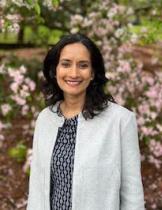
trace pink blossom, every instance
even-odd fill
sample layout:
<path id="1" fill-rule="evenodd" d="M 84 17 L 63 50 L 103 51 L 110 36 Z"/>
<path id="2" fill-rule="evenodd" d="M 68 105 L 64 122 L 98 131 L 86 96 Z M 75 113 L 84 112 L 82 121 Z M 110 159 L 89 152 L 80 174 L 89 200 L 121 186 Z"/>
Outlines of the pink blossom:
<path id="1" fill-rule="evenodd" d="M 137 120 L 139 125 L 141 126 L 145 124 L 145 119 L 141 116 L 139 116 Z"/>
<path id="2" fill-rule="evenodd" d="M 23 82 L 24 78 L 24 76 L 19 73 L 17 73 L 16 75 L 15 73 L 14 80 L 16 83 L 21 84 Z"/>
<path id="3" fill-rule="evenodd" d="M 17 95 L 11 96 L 11 97 L 18 105 L 22 105 L 21 106 L 26 104 L 26 100 L 22 98 Z"/>
<path id="4" fill-rule="evenodd" d="M 120 38 L 124 33 L 124 29 L 123 28 L 119 28 L 115 31 L 115 35 L 114 33 L 115 37 Z"/>
<path id="5" fill-rule="evenodd" d="M 2 113 L 5 117 L 12 109 L 11 106 L 8 104 L 2 104 L 1 107 Z"/>
<path id="6" fill-rule="evenodd" d="M 150 112 L 150 117 L 154 120 L 157 116 L 157 112 Z"/>
<path id="7" fill-rule="evenodd" d="M 158 157 L 162 156 L 162 144 L 161 143 L 156 141 L 154 139 L 149 142 L 149 147 L 150 149 L 156 157 Z"/>
<path id="8" fill-rule="evenodd" d="M 162 131 L 162 125 L 158 124 L 156 126 L 161 133 Z"/>
<path id="9" fill-rule="evenodd" d="M 117 68 L 117 72 L 130 72 L 131 68 L 130 63 L 126 61 L 122 60 L 119 60 L 119 67 Z"/>
<path id="10" fill-rule="evenodd" d="M 148 83 L 148 84 L 152 86 L 153 85 L 155 80 L 150 76 L 145 76 L 146 83 L 147 81 Z"/>
<path id="11" fill-rule="evenodd" d="M 20 29 L 20 25 L 17 23 L 13 23 L 12 25 L 8 26 L 8 31 L 10 32 L 14 32 L 18 33 Z"/>
<path id="12" fill-rule="evenodd" d="M 96 35 L 101 36 L 103 36 L 107 34 L 107 32 L 106 28 L 101 27 L 97 27 L 95 31 Z"/>
<path id="13" fill-rule="evenodd" d="M 25 98 L 29 96 L 30 94 L 30 93 L 23 90 L 20 90 L 20 97 Z"/>
<path id="14" fill-rule="evenodd" d="M 29 89 L 30 88 L 26 85 L 22 85 L 22 90 L 24 91 L 28 91 Z"/>
<path id="15" fill-rule="evenodd" d="M 157 98 L 158 91 L 157 93 L 156 89 L 152 88 L 150 90 L 146 92 L 146 96 L 153 98 Z"/>
<path id="16" fill-rule="evenodd" d="M 23 106 L 21 111 L 22 115 L 26 115 L 27 114 L 29 110 L 29 106 L 27 104 Z"/>
<path id="17" fill-rule="evenodd" d="M 151 205 L 152 209 L 156 209 L 157 207 L 158 206 L 154 203 Z"/>
<path id="18" fill-rule="evenodd" d="M 131 52 L 131 51 L 130 47 L 125 44 L 124 46 L 124 44 L 118 48 L 118 51 L 121 53 L 126 53 Z"/>
<path id="19" fill-rule="evenodd" d="M 25 81 L 26 83 L 29 87 L 31 91 L 34 91 L 36 87 L 36 85 L 34 81 L 33 81 L 29 78 L 25 78 Z"/>
<path id="20" fill-rule="evenodd" d="M 149 162 L 154 164 L 157 169 L 159 169 L 161 166 L 162 161 L 155 158 L 154 156 L 150 155 L 149 154 L 148 159 Z"/>
<path id="21" fill-rule="evenodd" d="M 107 17 L 112 18 L 118 13 L 117 7 L 112 7 L 107 13 Z"/>
<path id="22" fill-rule="evenodd" d="M 141 161 L 144 161 L 146 159 L 145 155 L 141 155 L 141 158 L 140 156 Z"/>
<path id="23" fill-rule="evenodd" d="M 118 94 L 118 96 L 117 94 L 115 98 L 116 100 L 120 105 L 124 105 L 125 102 L 121 95 Z"/>
<path id="24" fill-rule="evenodd" d="M 5 139 L 4 135 L 0 134 L 0 141 L 3 141 Z"/>
<path id="25" fill-rule="evenodd" d="M 10 77 L 14 77 L 15 75 L 15 70 L 13 68 L 9 67 L 8 69 L 8 73 Z"/>
<path id="26" fill-rule="evenodd" d="M 151 127 L 145 127 L 144 125 L 141 129 L 142 133 L 147 136 L 150 135 L 154 134 L 153 133 L 153 128 Z"/>
<path id="27" fill-rule="evenodd" d="M 14 82 L 19 84 L 19 85 L 23 82 L 24 78 L 24 76 L 20 70 L 16 70 L 12 68 L 11 69 L 9 66 L 8 71 L 9 76 L 13 78 Z"/>
<path id="28" fill-rule="evenodd" d="M 19 70 L 22 74 L 25 74 L 27 71 L 26 67 L 23 65 L 22 65 Z"/>
<path id="29" fill-rule="evenodd" d="M 156 107 L 158 112 L 160 112 L 162 108 L 162 100 L 157 99 L 154 103 L 155 107 Z"/>
<path id="30" fill-rule="evenodd" d="M 15 82 L 14 82 L 10 84 L 10 87 L 13 92 L 16 93 L 18 92 L 19 84 Z"/>
<path id="31" fill-rule="evenodd" d="M 138 106 L 138 110 L 141 114 L 145 113 L 148 113 L 150 111 L 149 104 L 141 104 Z"/>

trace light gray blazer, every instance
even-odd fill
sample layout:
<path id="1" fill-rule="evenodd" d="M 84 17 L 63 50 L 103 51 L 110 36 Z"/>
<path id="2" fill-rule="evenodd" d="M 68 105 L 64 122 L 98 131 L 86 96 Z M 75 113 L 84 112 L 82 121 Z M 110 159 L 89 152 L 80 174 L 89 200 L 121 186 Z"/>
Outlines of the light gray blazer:
<path id="1" fill-rule="evenodd" d="M 143 186 L 141 176 L 141 168 L 140 155 L 136 117 L 134 113 L 123 107 L 117 104 L 110 102 L 108 108 L 93 119 L 89 119 L 86 121 L 81 113 L 79 114 L 76 140 L 72 192 L 72 210 L 144 210 L 144 197 Z M 33 143 L 33 157 L 31 165 L 31 169 L 29 185 L 29 193 L 27 210 L 50 210 L 50 201 L 49 197 L 50 193 L 50 163 L 52 152 L 55 142 L 58 129 L 63 124 L 64 118 L 50 111 L 49 107 L 47 107 L 41 111 L 37 119 L 35 129 Z M 57 102 L 53 109 L 56 111 Z"/>

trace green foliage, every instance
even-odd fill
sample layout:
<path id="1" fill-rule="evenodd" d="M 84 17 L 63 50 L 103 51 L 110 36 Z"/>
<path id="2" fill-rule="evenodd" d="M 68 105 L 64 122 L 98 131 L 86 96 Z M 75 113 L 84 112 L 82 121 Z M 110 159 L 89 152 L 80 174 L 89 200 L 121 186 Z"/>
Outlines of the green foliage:
<path id="1" fill-rule="evenodd" d="M 41 11 L 40 5 L 37 3 L 35 3 L 34 8 L 37 15 L 40 15 Z"/>
<path id="2" fill-rule="evenodd" d="M 24 42 L 27 43 L 31 43 L 40 45 L 55 44 L 59 39 L 59 38 L 62 34 L 62 32 L 58 30 L 52 30 L 47 27 L 43 25 L 41 25 L 35 30 L 33 30 L 32 27 L 26 27 L 25 30 Z"/>
<path id="3" fill-rule="evenodd" d="M 33 1 L 31 0 L 26 0 L 28 4 L 32 5 Z"/>
<path id="4" fill-rule="evenodd" d="M 147 18 L 143 17 L 140 25 L 134 26 L 131 28 L 131 32 L 132 32 L 138 35 L 139 37 L 139 44 L 143 45 L 152 44 L 157 42 L 161 40 L 162 40 L 162 22 L 158 20 L 155 20 L 149 21 Z"/>
<path id="5" fill-rule="evenodd" d="M 58 6 L 60 2 L 59 0 L 52 0 L 52 5 L 53 3 L 54 7 L 58 7 Z"/>
<path id="6" fill-rule="evenodd" d="M 24 144 L 20 143 L 19 143 L 15 146 L 17 147 L 13 147 L 8 150 L 8 153 L 9 157 L 10 157 L 14 159 L 18 162 L 23 162 L 26 158 L 27 148 Z"/>
<path id="7" fill-rule="evenodd" d="M 55 44 L 59 39 L 59 38 L 63 33 L 62 31 L 58 30 L 52 30 L 45 26 L 43 25 L 39 25 L 37 29 L 35 29 L 30 26 L 25 27 L 24 32 L 24 43 L 29 43 L 33 44 L 42 45 Z M 16 43 L 17 41 L 17 34 L 12 32 L 13 33 L 10 32 L 6 33 L 0 33 L 0 43 Z"/>
<path id="8" fill-rule="evenodd" d="M 162 6 L 162 1 L 160 0 L 118 0 L 119 5 L 120 4 L 123 4 L 136 7 L 138 8 L 142 7 L 140 8 L 147 6 L 153 7 L 157 7 Z"/>

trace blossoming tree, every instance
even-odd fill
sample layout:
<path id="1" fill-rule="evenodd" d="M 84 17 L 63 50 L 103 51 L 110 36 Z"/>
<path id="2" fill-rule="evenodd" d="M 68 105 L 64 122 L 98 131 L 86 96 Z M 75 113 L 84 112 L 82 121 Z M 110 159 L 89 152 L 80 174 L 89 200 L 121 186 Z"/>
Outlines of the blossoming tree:
<path id="1" fill-rule="evenodd" d="M 130 21 L 134 13 L 132 8 L 117 4 L 110 0 L 98 1 L 75 1 L 69 0 L 65 2 L 63 1 L 57 1 L 45 0 L 46 6 L 51 12 L 56 12 L 61 16 L 63 12 L 65 13 L 67 18 L 60 19 L 60 23 L 57 18 L 57 25 L 52 26 L 60 27 L 63 23 L 66 27 L 65 31 L 73 33 L 80 32 L 87 34 L 91 38 L 92 38 L 101 50 L 104 58 L 106 70 L 106 75 L 109 80 L 104 90 L 110 92 L 118 103 L 136 112 L 139 129 L 139 138 L 148 146 L 150 153 L 146 156 L 141 156 L 142 160 L 147 160 L 155 165 L 159 169 L 162 164 L 162 141 L 161 137 L 162 131 L 162 121 L 161 117 L 162 111 L 162 72 L 155 71 L 151 73 L 143 71 L 142 64 L 136 61 L 132 58 L 129 46 L 137 42 L 139 38 L 129 33 L 131 25 Z M 34 105 L 32 97 L 34 94 L 35 103 L 39 103 L 42 99 L 37 89 L 34 79 L 28 76 L 28 70 L 25 66 L 21 66 L 18 68 L 14 68 L 4 65 L 0 65 L 0 80 L 4 80 L 4 77 L 9 78 L 10 84 L 9 96 L 2 101 L 0 107 L 2 119 L 0 122 L 0 131 L 8 127 L 7 120 L 5 123 L 5 119 L 9 119 L 10 114 L 14 108 L 18 109 L 21 116 L 27 116 L 30 112 L 33 116 L 29 116 L 28 120 L 35 119 L 38 113 L 42 107 Z M 21 10 L 22 5 L 31 12 L 32 18 L 41 17 L 40 14 L 43 13 L 42 8 L 38 1 L 18 1 L 8 1 L 11 3 L 6 7 L 5 2 L 7 1 L 3 0 L 0 5 L 4 4 L 5 12 L 3 8 L 2 14 L 6 14 L 7 8 L 14 4 L 16 8 Z M 16 29 L 23 16 L 22 14 L 11 12 L 10 16 L 6 16 L 7 21 L 10 20 L 7 26 L 12 28 L 16 24 Z M 23 134 L 30 130 L 32 135 L 33 130 L 31 130 L 34 126 L 33 120 L 31 125 L 25 125 L 23 128 Z M 30 149 L 27 161 L 23 168 L 26 172 L 30 159 L 31 151 Z M 0 23 L 2 27 L 5 31 L 5 19 L 3 15 L 1 15 L 2 19 Z M 76 7 L 76 2 L 80 2 L 80 7 Z M 0 139 L 4 140 L 5 136 L 1 134 Z M 3 94 L 0 89 L 0 93 L 3 97 Z M 40 74 L 37 77 L 42 78 Z M 53 8 L 53 2 L 55 6 Z M 66 13 L 66 8 L 68 12 Z"/>

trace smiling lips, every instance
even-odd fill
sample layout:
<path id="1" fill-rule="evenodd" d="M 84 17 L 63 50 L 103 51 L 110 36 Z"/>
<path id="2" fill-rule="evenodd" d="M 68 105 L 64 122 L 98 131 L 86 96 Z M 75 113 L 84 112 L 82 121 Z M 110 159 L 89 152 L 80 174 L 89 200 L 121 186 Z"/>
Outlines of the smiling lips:
<path id="1" fill-rule="evenodd" d="M 75 81 L 67 80 L 66 83 L 71 86 L 75 86 L 79 85 L 82 81 Z"/>

